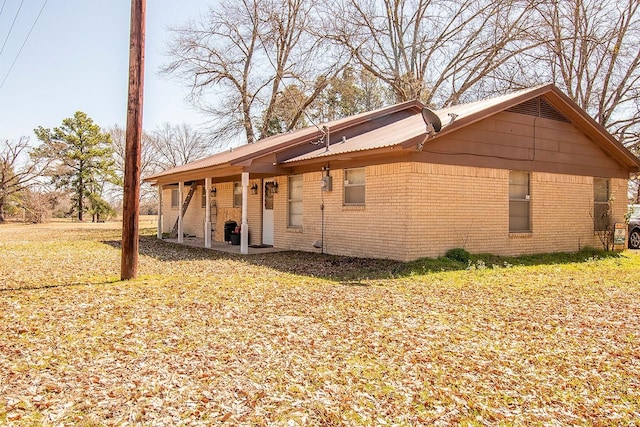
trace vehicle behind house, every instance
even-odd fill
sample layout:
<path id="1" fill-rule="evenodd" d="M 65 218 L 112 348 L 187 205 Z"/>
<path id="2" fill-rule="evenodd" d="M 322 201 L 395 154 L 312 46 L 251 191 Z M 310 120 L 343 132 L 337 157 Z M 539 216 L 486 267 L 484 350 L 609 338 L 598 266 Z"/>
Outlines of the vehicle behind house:
<path id="1" fill-rule="evenodd" d="M 629 248 L 634 249 L 640 249 L 640 204 L 636 205 L 630 205 L 630 214 L 628 226 Z"/>

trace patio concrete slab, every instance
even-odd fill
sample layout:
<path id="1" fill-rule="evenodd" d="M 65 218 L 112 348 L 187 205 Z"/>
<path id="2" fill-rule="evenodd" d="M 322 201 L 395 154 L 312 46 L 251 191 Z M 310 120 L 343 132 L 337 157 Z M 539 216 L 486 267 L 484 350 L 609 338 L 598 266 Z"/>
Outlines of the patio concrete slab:
<path id="1" fill-rule="evenodd" d="M 182 245 L 208 249 L 233 254 L 240 254 L 240 245 L 232 245 L 226 242 L 212 241 L 212 248 L 205 248 L 204 238 L 194 237 L 184 237 Z M 249 246 L 249 255 L 258 254 L 281 252 L 286 250 L 272 247 L 253 247 Z M 178 239 L 166 238 L 164 241 L 178 244 Z"/>

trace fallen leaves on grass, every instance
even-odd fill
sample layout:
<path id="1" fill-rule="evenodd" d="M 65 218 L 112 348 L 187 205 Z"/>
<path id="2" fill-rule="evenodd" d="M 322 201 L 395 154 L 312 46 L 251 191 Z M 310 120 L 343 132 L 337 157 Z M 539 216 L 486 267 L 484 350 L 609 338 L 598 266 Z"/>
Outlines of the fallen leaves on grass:
<path id="1" fill-rule="evenodd" d="M 292 254 L 242 258 L 144 240 L 138 280 L 118 283 L 119 249 L 102 242 L 118 237 L 116 232 L 84 229 L 53 236 L 31 235 L 23 229 L 19 235 L 3 234 L 0 273 L 6 290 L 0 291 L 0 423 L 14 425 L 359 425 L 632 424 L 640 418 L 640 260 L 635 256 L 573 264 L 441 272 L 395 279 L 352 280 L 351 274 L 336 264 L 336 271 L 326 274 L 332 260 L 320 263 L 314 254 Z M 394 265 L 388 261 L 351 261 L 372 277 L 384 277 L 379 270 Z M 301 263 L 316 274 L 296 275 L 291 259 Z"/>

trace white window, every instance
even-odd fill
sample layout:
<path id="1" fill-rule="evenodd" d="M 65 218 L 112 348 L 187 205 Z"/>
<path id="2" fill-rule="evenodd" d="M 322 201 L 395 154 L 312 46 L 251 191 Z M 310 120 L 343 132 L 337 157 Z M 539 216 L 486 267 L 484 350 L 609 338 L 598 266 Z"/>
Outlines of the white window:
<path id="1" fill-rule="evenodd" d="M 178 208 L 179 206 L 179 191 L 177 188 L 173 188 L 172 190 L 171 188 L 171 207 L 174 208 Z"/>
<path id="2" fill-rule="evenodd" d="M 609 186 L 609 179 L 603 178 L 594 178 L 594 217 L 593 215 L 594 223 L 594 231 L 607 231 L 611 225 L 609 213 L 609 201 L 610 197 Z"/>
<path id="3" fill-rule="evenodd" d="M 234 182 L 233 197 L 233 207 L 242 207 L 242 184 L 239 182 Z"/>
<path id="4" fill-rule="evenodd" d="M 302 227 L 303 221 L 303 175 L 296 175 L 294 176 L 290 176 L 288 180 L 288 226 L 293 227 Z"/>
<path id="5" fill-rule="evenodd" d="M 357 169 L 349 169 L 345 170 L 344 189 L 344 205 L 365 205 L 365 168 L 359 168 Z"/>
<path id="6" fill-rule="evenodd" d="M 527 232 L 531 231 L 530 222 L 530 176 L 529 172 L 517 171 L 510 171 L 509 180 L 509 232 Z"/>

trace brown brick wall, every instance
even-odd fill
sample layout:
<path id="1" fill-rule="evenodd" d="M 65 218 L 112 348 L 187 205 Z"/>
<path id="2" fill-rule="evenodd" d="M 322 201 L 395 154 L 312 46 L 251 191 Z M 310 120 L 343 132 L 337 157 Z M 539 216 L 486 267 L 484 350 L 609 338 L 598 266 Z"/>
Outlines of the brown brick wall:
<path id="1" fill-rule="evenodd" d="M 322 194 L 320 190 L 321 172 L 304 174 L 304 213 L 302 230 L 286 228 L 286 214 L 279 215 L 287 210 L 286 183 L 278 196 L 276 207 L 276 246 L 295 250 L 320 251 L 311 245 L 322 237 L 322 212 L 319 207 L 324 200 L 324 249 L 327 253 L 360 257 L 391 258 L 403 260 L 442 256 L 450 248 L 463 247 L 473 253 L 485 252 L 503 255 L 511 255 L 561 251 L 576 251 L 587 246 L 600 248 L 601 244 L 593 230 L 593 178 L 577 176 L 531 172 L 531 233 L 509 233 L 509 170 L 415 163 L 397 163 L 366 168 L 366 204 L 362 207 L 343 206 L 344 188 L 344 170 L 332 170 L 333 191 Z M 614 199 L 612 209 L 614 221 L 623 221 L 626 210 L 626 179 L 611 179 L 611 191 Z"/>
<path id="2" fill-rule="evenodd" d="M 304 193 L 303 200 L 304 208 L 302 229 L 294 229 L 286 227 L 287 215 L 277 216 L 276 237 L 276 246 L 308 251 L 321 251 L 313 247 L 313 243 L 322 241 L 322 219 L 323 213 L 320 207 L 324 202 L 324 249 L 327 253 L 360 257 L 397 258 L 404 257 L 405 248 L 404 243 L 407 227 L 402 205 L 407 186 L 400 177 L 407 165 L 406 163 L 366 167 L 366 206 L 344 206 L 344 170 L 330 170 L 333 182 L 332 191 L 322 193 L 320 184 L 324 172 L 308 173 L 304 175 Z M 278 213 L 287 210 L 286 190 L 278 200 Z"/>
<path id="3" fill-rule="evenodd" d="M 410 209 L 413 219 L 407 241 L 409 249 L 407 259 L 442 256 L 449 248 L 462 247 L 473 253 L 485 252 L 503 255 L 512 255 L 562 251 L 576 251 L 587 246 L 602 247 L 593 230 L 593 178 L 577 176 L 531 172 L 531 233 L 508 233 L 508 190 L 509 171 L 505 170 L 455 166 L 441 166 L 415 163 L 412 178 L 424 184 L 416 187 Z M 612 207 L 614 221 L 623 221 L 626 210 L 626 180 L 611 179 L 611 189 L 615 200 Z"/>

